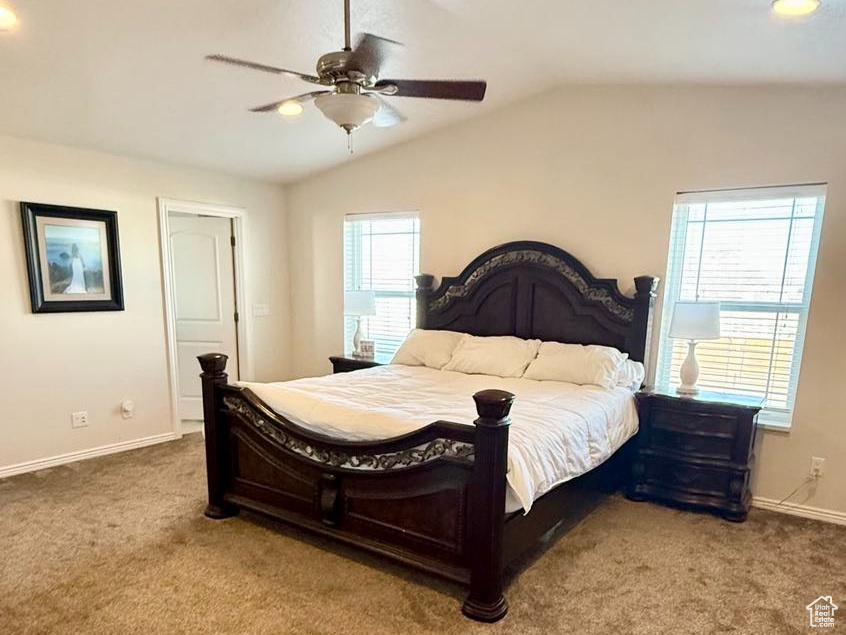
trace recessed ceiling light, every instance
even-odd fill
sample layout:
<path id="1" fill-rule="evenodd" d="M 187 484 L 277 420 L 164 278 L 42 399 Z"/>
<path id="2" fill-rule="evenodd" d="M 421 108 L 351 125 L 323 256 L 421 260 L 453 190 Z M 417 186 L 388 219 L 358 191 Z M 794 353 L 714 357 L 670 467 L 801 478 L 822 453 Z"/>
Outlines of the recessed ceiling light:
<path id="1" fill-rule="evenodd" d="M 286 101 L 279 105 L 278 109 L 277 109 L 280 114 L 291 117 L 299 115 L 304 111 L 303 106 L 299 103 L 295 101 Z"/>
<path id="2" fill-rule="evenodd" d="M 780 15 L 792 17 L 808 15 L 818 10 L 820 6 L 820 0 L 775 0 L 772 5 L 775 12 Z"/>
<path id="3" fill-rule="evenodd" d="M 0 6 L 0 31 L 12 31 L 18 24 L 18 18 L 14 11 L 6 7 Z"/>

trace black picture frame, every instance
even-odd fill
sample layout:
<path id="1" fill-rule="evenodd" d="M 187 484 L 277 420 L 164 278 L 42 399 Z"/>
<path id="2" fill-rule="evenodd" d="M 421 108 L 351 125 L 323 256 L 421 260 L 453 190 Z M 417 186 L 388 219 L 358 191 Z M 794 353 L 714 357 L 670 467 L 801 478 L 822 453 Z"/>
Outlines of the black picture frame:
<path id="1" fill-rule="evenodd" d="M 20 202 L 32 312 L 45 313 L 98 311 L 124 311 L 117 217 L 117 212 L 111 211 L 27 202 Z"/>

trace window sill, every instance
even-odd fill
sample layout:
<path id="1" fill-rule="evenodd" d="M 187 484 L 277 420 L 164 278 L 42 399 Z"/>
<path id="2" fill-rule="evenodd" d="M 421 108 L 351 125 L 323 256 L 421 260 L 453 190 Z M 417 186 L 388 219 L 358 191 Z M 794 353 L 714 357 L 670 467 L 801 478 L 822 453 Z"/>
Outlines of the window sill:
<path id="1" fill-rule="evenodd" d="M 767 431 L 783 433 L 789 433 L 792 426 L 793 410 L 787 410 L 769 409 L 765 408 L 760 411 L 757 420 L 757 425 Z"/>
<path id="2" fill-rule="evenodd" d="M 784 434 L 789 434 L 791 431 L 791 422 L 783 423 L 771 421 L 761 421 L 760 418 L 756 426 L 768 432 L 772 432 Z"/>

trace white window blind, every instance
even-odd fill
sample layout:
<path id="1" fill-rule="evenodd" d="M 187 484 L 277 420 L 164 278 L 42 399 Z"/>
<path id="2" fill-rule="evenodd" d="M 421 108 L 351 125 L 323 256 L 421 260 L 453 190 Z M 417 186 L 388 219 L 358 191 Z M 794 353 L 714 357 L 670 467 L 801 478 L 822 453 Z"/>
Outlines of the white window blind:
<path id="1" fill-rule="evenodd" d="M 670 339 L 667 335 L 675 301 L 721 301 L 721 339 L 699 342 L 696 355 L 700 366 L 699 386 L 706 389 L 767 397 L 761 420 L 772 424 L 789 425 L 794 404 L 825 200 L 825 186 L 818 185 L 731 191 L 678 194 L 673 217 L 656 382 L 665 385 L 676 385 L 687 350 L 686 341 Z"/>
<path id="2" fill-rule="evenodd" d="M 362 318 L 362 338 L 374 340 L 377 361 L 389 361 L 415 324 L 416 309 L 414 276 L 419 273 L 419 219 L 416 213 L 347 215 L 344 225 L 345 245 L 345 291 L 372 290 L 375 296 L 376 316 Z M 352 340 L 356 327 L 356 318 L 347 316 L 344 321 L 345 351 L 353 350 Z"/>

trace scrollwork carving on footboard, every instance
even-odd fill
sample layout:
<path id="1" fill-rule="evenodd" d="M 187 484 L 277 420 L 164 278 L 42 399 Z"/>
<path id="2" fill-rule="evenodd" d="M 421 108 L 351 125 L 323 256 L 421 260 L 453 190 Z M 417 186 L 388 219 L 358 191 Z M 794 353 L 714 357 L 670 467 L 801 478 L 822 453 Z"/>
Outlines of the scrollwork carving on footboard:
<path id="1" fill-rule="evenodd" d="M 438 438 L 414 447 L 393 452 L 367 454 L 339 451 L 302 440 L 273 425 L 254 410 L 244 399 L 230 396 L 224 398 L 224 403 L 230 411 L 252 426 L 261 434 L 284 448 L 318 463 L 337 468 L 386 471 L 426 464 L 440 458 L 453 458 L 472 464 L 474 457 L 474 445 L 446 438 Z"/>

